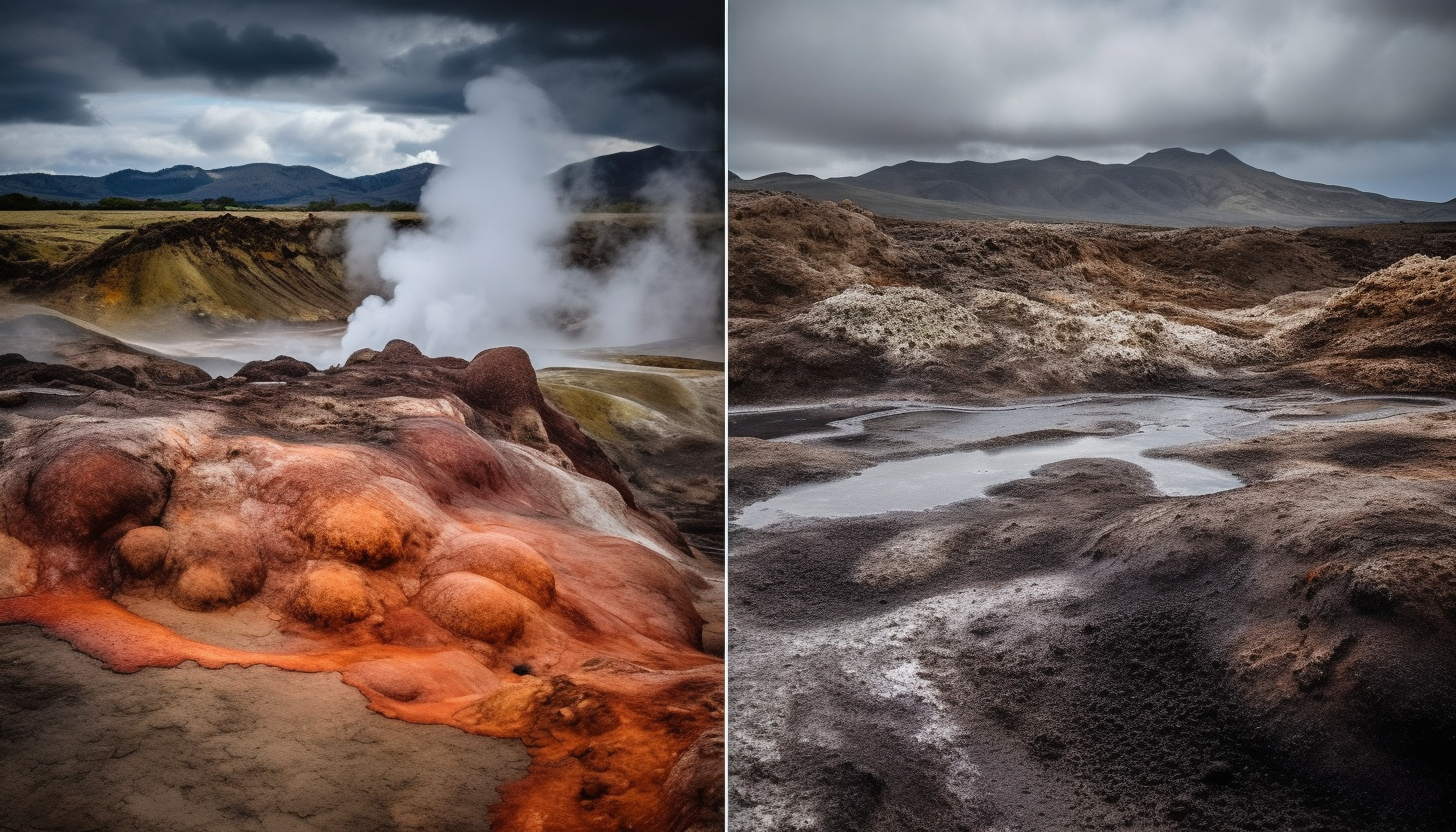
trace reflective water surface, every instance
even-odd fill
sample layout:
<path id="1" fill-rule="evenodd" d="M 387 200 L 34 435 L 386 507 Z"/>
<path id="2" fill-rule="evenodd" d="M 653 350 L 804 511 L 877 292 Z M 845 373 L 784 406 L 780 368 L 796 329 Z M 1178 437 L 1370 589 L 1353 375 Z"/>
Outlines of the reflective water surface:
<path id="1" fill-rule="evenodd" d="M 1100 396 L 1032 400 L 1004 407 L 954 408 L 907 404 L 827 422 L 805 419 L 807 432 L 780 438 L 776 441 L 833 442 L 864 433 L 928 437 L 959 444 L 1007 441 L 999 447 L 941 453 L 881 463 L 845 479 L 791 487 L 768 499 L 746 507 L 735 523 L 757 529 L 793 516 L 843 517 L 932 508 L 986 495 L 988 488 L 1018 479 L 1047 464 L 1069 459 L 1108 458 L 1134 463 L 1148 471 L 1157 490 L 1172 497 L 1205 494 L 1241 487 L 1244 483 L 1229 472 L 1180 460 L 1147 456 L 1147 451 L 1221 439 L 1248 438 L 1315 421 L 1359 421 L 1384 418 L 1413 411 L 1456 408 L 1456 400 L 1416 397 L 1370 397 L 1336 398 L 1313 393 L 1254 399 L 1229 399 L 1191 396 Z M 793 410 L 779 409 L 771 420 L 746 418 L 754 414 L 743 410 L 733 414 L 751 436 L 754 428 L 772 422 L 777 435 L 793 417 Z M 1053 438 L 1027 437 L 1028 441 L 1016 441 L 1015 436 L 1048 432 L 1122 434 Z M 802 409 L 817 416 L 824 407 Z"/>

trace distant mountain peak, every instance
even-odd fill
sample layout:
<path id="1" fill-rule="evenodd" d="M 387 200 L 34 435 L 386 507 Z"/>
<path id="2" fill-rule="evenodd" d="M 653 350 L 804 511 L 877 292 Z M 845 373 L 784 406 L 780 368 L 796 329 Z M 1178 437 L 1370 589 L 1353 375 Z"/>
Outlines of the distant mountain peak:
<path id="1" fill-rule="evenodd" d="M 1245 163 L 1226 150 L 1221 148 L 1205 154 L 1178 147 L 1173 147 L 1147 153 L 1130 163 L 1133 165 L 1186 167 L 1192 165 L 1236 165 L 1245 166 Z"/>

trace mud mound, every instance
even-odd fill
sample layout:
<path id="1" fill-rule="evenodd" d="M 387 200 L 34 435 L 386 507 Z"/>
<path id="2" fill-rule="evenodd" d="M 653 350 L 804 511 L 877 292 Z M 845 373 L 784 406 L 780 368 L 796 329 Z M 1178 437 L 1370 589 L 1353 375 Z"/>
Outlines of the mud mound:
<path id="1" fill-rule="evenodd" d="M 1294 368 L 1331 384 L 1348 387 L 1417 391 L 1448 390 L 1456 385 L 1456 304 L 1456 256 L 1445 259 L 1414 255 L 1364 278 L 1357 285 L 1332 297 L 1310 322 L 1291 333 L 1288 338 L 1297 356 L 1306 359 Z"/>
<path id="2" fill-rule="evenodd" d="M 1140 575 L 1116 569 L 1116 594 L 1152 576 L 1159 586 L 1138 591 L 1197 598 L 1195 603 L 1213 618 L 1201 638 L 1228 670 L 1228 680 L 1261 724 L 1274 753 L 1307 760 L 1310 769 L 1421 818 L 1447 810 L 1453 773 L 1440 752 L 1456 733 L 1448 705 L 1456 693 L 1456 665 L 1451 660 L 1456 571 L 1448 552 L 1456 536 L 1442 505 L 1449 497 L 1449 416 L 1407 417 L 1376 425 L 1317 428 L 1276 442 L 1258 440 L 1203 447 L 1191 457 L 1227 466 L 1254 481 L 1252 486 L 1206 499 L 1141 509 L 1123 518 L 1087 551 L 1092 559 L 1111 559 Z M 1249 583 L 1232 596 L 1211 591 L 1241 580 Z"/>
<path id="3" fill-rule="evenodd" d="M 795 308 L 829 296 L 857 283 L 878 284 L 901 282 L 908 255 L 877 227 L 872 217 L 850 204 L 817 203 L 793 194 L 733 194 L 730 203 L 729 259 L 733 269 L 730 281 L 730 310 L 732 315 L 753 314 Z"/>
<path id="4" fill-rule="evenodd" d="M 121 389 L 9 408 L 0 456 L 0 621 L 37 623 L 117 670 L 175 666 L 190 659 L 205 667 L 260 664 L 300 671 L 338 671 L 383 715 L 527 741 L 534 761 L 525 782 L 506 787 L 491 819 L 500 828 L 521 828 L 537 817 L 560 829 L 671 828 L 713 818 L 722 761 L 698 741 L 722 724 L 722 664 L 702 651 L 704 625 L 721 634 L 721 578 L 663 516 L 641 508 L 600 447 L 542 397 L 528 358 L 516 348 L 485 351 L 473 361 L 430 359 L 398 341 L 367 362 L 322 373 L 294 374 L 300 363 L 285 357 L 262 363 L 284 381 L 258 385 L 240 378 L 150 392 Z M 264 633 L 241 642 L 237 632 L 246 609 L 261 610 Z"/>
<path id="5" fill-rule="evenodd" d="M 358 301 L 347 296 L 337 226 L 317 219 L 283 222 L 227 214 L 193 220 L 156 223 L 112 237 L 93 251 L 15 285 L 16 292 L 77 317 L 103 323 L 119 323 L 150 316 L 179 314 L 200 321 L 237 322 L 269 320 L 292 321 L 343 320 Z"/>

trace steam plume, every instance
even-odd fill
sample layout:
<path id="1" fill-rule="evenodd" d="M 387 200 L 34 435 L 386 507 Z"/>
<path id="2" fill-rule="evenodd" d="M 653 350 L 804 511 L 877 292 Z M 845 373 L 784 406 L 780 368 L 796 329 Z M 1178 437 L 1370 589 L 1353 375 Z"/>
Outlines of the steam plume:
<path id="1" fill-rule="evenodd" d="M 698 247 L 687 212 L 690 201 L 668 178 L 656 184 L 663 196 L 677 190 L 674 209 L 656 232 L 626 250 L 606 272 L 594 274 L 561 265 L 559 247 L 572 222 L 545 175 L 553 147 L 568 135 L 547 96 L 517 73 L 504 71 L 468 84 L 465 97 L 472 114 L 452 128 L 440 148 L 448 164 L 433 175 L 422 193 L 422 209 L 429 218 L 427 229 L 395 235 L 380 224 L 350 227 L 348 260 L 351 286 L 362 286 L 371 279 L 393 290 L 368 296 L 351 316 L 342 344 L 345 355 L 361 347 L 378 348 L 392 338 L 408 339 L 428 354 L 470 357 L 485 347 L 514 344 L 530 348 L 628 344 L 712 332 L 721 312 L 721 258 Z"/>

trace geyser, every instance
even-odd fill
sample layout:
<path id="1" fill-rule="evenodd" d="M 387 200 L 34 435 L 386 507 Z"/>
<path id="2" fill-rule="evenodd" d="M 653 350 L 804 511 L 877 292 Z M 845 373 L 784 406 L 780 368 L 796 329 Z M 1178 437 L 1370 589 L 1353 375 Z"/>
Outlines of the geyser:
<path id="1" fill-rule="evenodd" d="M 516 72 L 503 71 L 468 84 L 465 97 L 472 114 L 453 127 L 440 147 L 447 164 L 433 175 L 422 193 L 421 208 L 430 220 L 424 230 L 394 234 L 379 225 L 351 229 L 349 261 L 352 275 L 376 278 L 393 296 L 369 295 L 351 316 L 342 343 L 343 354 L 398 338 L 417 343 L 425 354 L 469 356 L 486 347 L 513 343 L 535 348 L 622 345 L 712 332 L 720 311 L 722 268 L 716 252 L 703 252 L 694 239 L 686 187 L 663 175 L 647 195 L 665 203 L 666 217 L 653 232 L 620 254 L 606 271 L 594 272 L 563 266 L 558 250 L 573 221 L 546 176 L 551 153 L 568 135 L 555 108 L 543 92 Z"/>

